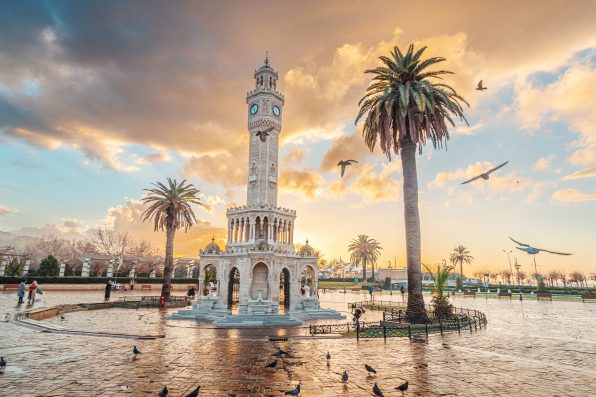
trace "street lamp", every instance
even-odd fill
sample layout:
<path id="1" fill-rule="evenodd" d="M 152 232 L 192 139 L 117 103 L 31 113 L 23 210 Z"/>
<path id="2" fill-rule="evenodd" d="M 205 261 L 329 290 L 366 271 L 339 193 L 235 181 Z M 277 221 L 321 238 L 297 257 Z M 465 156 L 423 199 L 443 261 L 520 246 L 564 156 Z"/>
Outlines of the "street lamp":
<path id="1" fill-rule="evenodd" d="M 517 258 L 514 258 L 515 264 L 514 266 L 516 269 L 518 281 L 520 302 L 522 299 L 523 301 L 521 286 L 521 282 L 519 272 L 520 267 L 521 269 L 521 265 L 518 263 Z"/>
<path id="2" fill-rule="evenodd" d="M 505 250 L 501 250 L 506 253 L 508 257 L 508 262 L 510 267 L 510 271 L 512 274 L 513 276 L 513 271 L 510 259 L 510 253 L 512 253 L 512 251 L 511 250 L 507 251 Z"/>

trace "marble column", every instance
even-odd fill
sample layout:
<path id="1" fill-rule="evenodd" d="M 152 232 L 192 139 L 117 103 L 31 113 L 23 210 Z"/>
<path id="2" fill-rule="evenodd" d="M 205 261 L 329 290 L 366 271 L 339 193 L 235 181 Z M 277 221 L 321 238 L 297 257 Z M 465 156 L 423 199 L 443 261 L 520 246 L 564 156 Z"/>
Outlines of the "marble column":
<path id="1" fill-rule="evenodd" d="M 156 271 L 155 269 L 151 271 L 149 275 L 150 278 L 155 278 L 156 276 Z"/>
<path id="2" fill-rule="evenodd" d="M 107 272 L 106 270 L 106 275 L 108 278 L 113 277 L 113 267 L 114 263 L 113 261 L 109 261 L 108 263 Z"/>
<path id="3" fill-rule="evenodd" d="M 66 264 L 63 262 L 60 263 L 59 277 L 64 277 L 65 273 Z"/>
<path id="4" fill-rule="evenodd" d="M 7 262 L 4 258 L 0 263 L 0 277 L 5 275 L 6 268 L 7 264 Z"/>
<path id="5" fill-rule="evenodd" d="M 128 277 L 129 276 L 130 278 L 134 278 L 135 276 L 136 268 L 134 267 L 130 269 Z"/>

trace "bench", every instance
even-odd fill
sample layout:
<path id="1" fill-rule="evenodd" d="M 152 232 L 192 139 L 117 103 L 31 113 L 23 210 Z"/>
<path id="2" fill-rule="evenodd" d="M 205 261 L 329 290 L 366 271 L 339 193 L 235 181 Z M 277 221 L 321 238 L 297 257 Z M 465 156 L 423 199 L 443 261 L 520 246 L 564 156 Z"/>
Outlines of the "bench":
<path id="1" fill-rule="evenodd" d="M 353 292 L 359 292 L 363 289 L 359 288 L 351 288 L 349 289 Z"/>
<path id="2" fill-rule="evenodd" d="M 512 293 L 508 292 L 499 292 L 498 295 L 499 300 L 502 297 L 509 297 L 511 300 L 512 296 Z"/>
<path id="3" fill-rule="evenodd" d="M 475 298 L 476 292 L 474 291 L 464 291 L 464 296 L 474 296 Z"/>
<path id="4" fill-rule="evenodd" d="M 5 291 L 17 291 L 19 286 L 19 284 L 4 284 L 3 289 Z"/>
<path id="5" fill-rule="evenodd" d="M 537 299 L 540 300 L 541 298 L 544 299 L 548 299 L 552 301 L 552 294 L 550 293 L 537 293 Z"/>
<path id="6" fill-rule="evenodd" d="M 151 290 L 152 288 L 150 284 L 143 284 L 139 287 L 141 287 L 141 290 Z"/>
<path id="7" fill-rule="evenodd" d="M 585 302 L 585 300 L 596 300 L 596 294 L 590 293 L 582 293 L 581 296 L 582 302 Z"/>

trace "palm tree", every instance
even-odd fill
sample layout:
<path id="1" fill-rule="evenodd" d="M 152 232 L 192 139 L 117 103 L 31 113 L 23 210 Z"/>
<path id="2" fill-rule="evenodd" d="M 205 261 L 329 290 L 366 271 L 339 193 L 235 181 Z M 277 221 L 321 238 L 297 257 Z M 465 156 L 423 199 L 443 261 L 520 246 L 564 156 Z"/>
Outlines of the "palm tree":
<path id="1" fill-rule="evenodd" d="M 366 282 L 366 267 L 369 262 L 373 268 L 373 283 L 374 281 L 374 266 L 380 255 L 382 248 L 376 240 L 366 235 L 358 235 L 358 238 L 352 240 L 349 246 L 350 256 L 350 260 L 354 262 L 361 261 L 363 268 L 363 281 Z"/>
<path id="2" fill-rule="evenodd" d="M 450 261 L 455 267 L 459 262 L 460 268 L 460 277 L 462 281 L 464 280 L 463 275 L 463 263 L 470 264 L 473 258 L 467 248 L 461 245 L 454 248 L 452 253 L 450 257 Z"/>
<path id="3" fill-rule="evenodd" d="M 435 317 L 440 318 L 447 318 L 452 315 L 453 307 L 448 301 L 447 297 L 444 296 L 444 291 L 447 285 L 451 272 L 454 268 L 445 264 L 442 265 L 436 264 L 437 272 L 433 272 L 426 264 L 422 264 L 430 275 L 434 283 L 434 295 L 432 303 L 434 307 Z"/>
<path id="4" fill-rule="evenodd" d="M 154 231 L 166 231 L 166 252 L 163 279 L 164 278 L 161 295 L 167 301 L 170 297 L 171 283 L 173 264 L 173 247 L 175 231 L 180 228 L 184 228 L 185 232 L 197 221 L 190 204 L 202 204 L 197 196 L 200 191 L 191 184 L 187 184 L 185 179 L 179 183 L 174 179 L 167 178 L 168 187 L 160 182 L 151 184 L 156 188 L 148 189 L 143 189 L 150 193 L 142 199 L 143 203 L 150 206 L 142 213 L 142 221 L 153 220 L 154 224 Z"/>
<path id="5" fill-rule="evenodd" d="M 392 150 L 395 155 L 401 155 L 403 182 L 407 264 L 408 274 L 408 294 L 407 313 L 414 322 L 425 322 L 426 315 L 422 293 L 421 255 L 421 244 L 417 178 L 415 153 L 418 148 L 419 153 L 428 140 L 432 141 L 433 147 L 441 147 L 449 137 L 447 123 L 454 127 L 453 117 L 458 117 L 465 121 L 461 103 L 468 103 L 447 84 L 437 83 L 431 80 L 452 72 L 442 70 L 429 72 L 428 68 L 445 60 L 443 57 L 421 58 L 426 46 L 414 52 L 414 46 L 410 45 L 405 56 L 396 45 L 389 57 L 381 56 L 382 66 L 364 71 L 374 75 L 372 82 L 359 102 L 360 109 L 355 123 L 364 117 L 363 136 L 368 148 L 373 151 L 378 140 L 383 153 L 391 160 Z"/>

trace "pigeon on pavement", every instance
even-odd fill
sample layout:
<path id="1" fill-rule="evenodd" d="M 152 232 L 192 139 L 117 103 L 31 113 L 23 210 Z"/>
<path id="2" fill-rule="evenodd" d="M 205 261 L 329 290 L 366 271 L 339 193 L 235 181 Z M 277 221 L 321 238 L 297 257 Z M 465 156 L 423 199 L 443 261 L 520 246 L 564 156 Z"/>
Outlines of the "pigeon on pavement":
<path id="1" fill-rule="evenodd" d="M 185 396 L 187 397 L 198 397 L 201 386 L 197 386 L 197 388 L 190 393 Z"/>
<path id="2" fill-rule="evenodd" d="M 165 387 L 164 385 L 164 387 L 159 394 L 159 396 L 157 397 L 167 397 L 167 396 L 169 392 L 166 385 Z"/>
<path id="3" fill-rule="evenodd" d="M 287 391 L 283 394 L 288 395 L 296 396 L 300 394 L 300 384 L 298 384 L 295 389 L 288 391 Z"/>
<path id="4" fill-rule="evenodd" d="M 370 366 L 366 364 L 365 363 L 365 368 L 369 374 L 373 373 L 375 374 L 378 372 L 375 369 Z"/>

